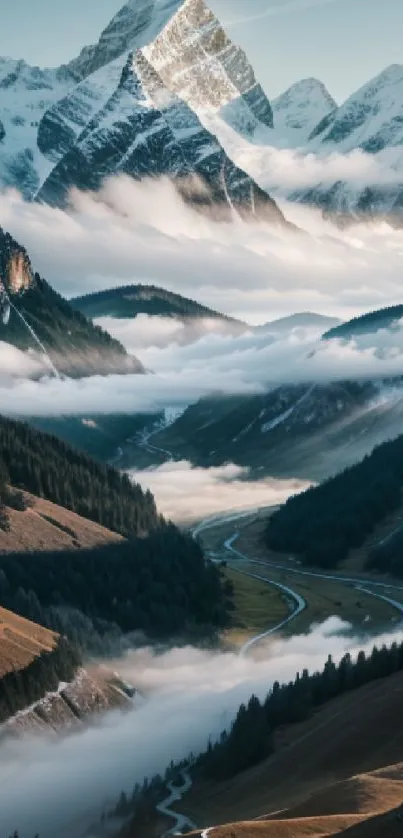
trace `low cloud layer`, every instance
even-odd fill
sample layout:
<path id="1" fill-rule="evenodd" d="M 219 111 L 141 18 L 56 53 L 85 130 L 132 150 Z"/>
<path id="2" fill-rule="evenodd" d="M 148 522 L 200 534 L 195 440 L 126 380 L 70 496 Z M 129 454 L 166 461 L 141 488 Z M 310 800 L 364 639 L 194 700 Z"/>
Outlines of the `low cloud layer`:
<path id="1" fill-rule="evenodd" d="M 402 374 L 403 350 L 403 328 L 400 322 L 392 329 L 361 336 L 353 341 L 319 341 L 317 329 L 296 328 L 285 334 L 247 332 L 237 337 L 210 333 L 190 344 L 170 343 L 166 346 L 154 345 L 162 342 L 159 320 L 155 324 L 155 340 L 152 331 L 154 324 L 150 323 L 149 346 L 140 353 L 141 361 L 155 374 L 140 376 L 93 376 L 82 380 L 46 378 L 40 380 L 12 379 L 0 374 L 0 411 L 10 415 L 82 415 L 118 413 L 157 413 L 167 407 L 180 408 L 195 402 L 201 397 L 216 392 L 228 394 L 248 394 L 261 393 L 281 385 L 300 383 L 325 383 L 342 380 L 384 379 Z M 110 330 L 131 348 L 136 341 L 136 321 Z M 392 387 L 390 396 L 396 398 L 396 388 Z"/>
<path id="2" fill-rule="evenodd" d="M 97 195 L 74 192 L 70 212 L 24 202 L 16 192 L 0 193 L 0 216 L 3 224 L 29 251 L 36 269 L 60 291 L 68 296 L 129 283 L 155 284 L 193 298 L 220 311 L 254 322 L 263 322 L 294 311 L 313 310 L 346 318 L 364 309 L 401 301 L 401 266 L 403 251 L 403 232 L 391 229 L 386 223 L 362 225 L 341 232 L 318 213 L 297 205 L 281 205 L 286 216 L 310 234 L 296 236 L 280 229 L 272 229 L 262 224 L 246 224 L 239 220 L 230 224 L 216 224 L 184 205 L 168 180 L 137 183 L 123 176 L 108 182 Z M 291 183 L 295 166 L 286 156 L 281 167 L 281 181 Z M 269 171 L 277 172 L 280 164 L 276 157 Z M 259 150 L 253 147 L 254 160 L 259 160 Z M 268 170 L 262 157 L 262 171 Z"/>
<path id="3" fill-rule="evenodd" d="M 187 523 L 226 511 L 236 511 L 280 504 L 286 501 L 289 496 L 304 490 L 308 485 L 307 481 L 295 480 L 278 480 L 270 478 L 259 481 L 248 481 L 248 470 L 232 464 L 214 468 L 199 468 L 186 461 L 166 463 L 156 468 L 138 472 L 134 471 L 129 474 L 145 488 L 149 488 L 156 498 L 158 509 L 167 517 L 181 523 Z"/>
<path id="4" fill-rule="evenodd" d="M 314 671 L 322 667 L 330 653 L 336 661 L 349 649 L 354 655 L 362 643 L 340 635 L 347 626 L 333 617 L 322 626 L 313 628 L 308 634 L 287 640 L 280 638 L 268 644 L 265 659 L 259 661 L 230 654 L 212 654 L 190 648 L 173 650 L 161 656 L 155 656 L 151 649 L 135 652 L 113 666 L 144 693 L 145 699 L 135 711 L 129 714 L 111 714 L 104 723 L 93 726 L 83 733 L 58 741 L 45 739 L 12 741 L 3 744 L 0 753 L 0 834 L 6 836 L 19 829 L 22 836 L 32 836 L 37 830 L 42 838 L 72 838 L 81 838 L 88 826 L 99 818 L 105 806 L 112 804 L 122 789 L 128 791 L 146 775 L 162 772 L 170 761 L 186 758 L 191 751 L 197 753 L 204 749 L 210 736 L 215 737 L 229 724 L 239 705 L 254 692 L 263 698 L 275 680 L 287 681 L 304 668 Z M 377 639 L 378 643 L 403 640 L 402 632 Z"/>

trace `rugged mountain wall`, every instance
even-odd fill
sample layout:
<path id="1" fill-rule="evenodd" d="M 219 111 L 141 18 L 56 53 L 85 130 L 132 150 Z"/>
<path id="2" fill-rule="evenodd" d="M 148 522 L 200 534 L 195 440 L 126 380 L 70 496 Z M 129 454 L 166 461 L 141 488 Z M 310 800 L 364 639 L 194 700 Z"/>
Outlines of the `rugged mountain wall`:
<path id="1" fill-rule="evenodd" d="M 75 186 L 85 189 L 98 189 L 106 176 L 123 173 L 136 178 L 166 176 L 171 178 L 185 201 L 219 219 L 232 219 L 235 213 L 247 219 L 257 217 L 282 225 L 286 224 L 284 217 L 273 200 L 229 159 L 215 138 L 205 130 L 195 113 L 179 98 L 165 87 L 162 80 L 143 53 L 139 51 L 130 55 L 124 67 L 117 87 L 107 102 L 91 120 L 72 149 L 61 159 L 39 192 L 38 200 L 57 206 L 66 204 L 70 187 Z"/>
<path id="2" fill-rule="evenodd" d="M 29 257 L 25 249 L 0 227 L 0 340 L 13 345 L 24 351 L 33 350 L 44 365 L 44 371 L 79 377 L 91 374 L 124 373 L 144 373 L 142 365 L 134 356 L 129 356 L 121 344 L 95 326 L 80 313 L 74 310 L 66 300 L 54 291 L 48 283 L 33 271 Z"/>

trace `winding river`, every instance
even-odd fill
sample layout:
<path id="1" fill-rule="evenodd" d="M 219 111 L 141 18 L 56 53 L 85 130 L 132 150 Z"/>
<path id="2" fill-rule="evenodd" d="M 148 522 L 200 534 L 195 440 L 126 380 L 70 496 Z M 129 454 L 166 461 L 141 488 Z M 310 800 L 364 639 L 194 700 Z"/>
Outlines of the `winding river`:
<path id="1" fill-rule="evenodd" d="M 250 557 L 236 549 L 234 545 L 240 536 L 240 532 L 236 531 L 223 543 L 223 551 L 237 559 L 245 560 L 254 565 L 281 570 L 297 575 L 323 579 L 352 587 L 387 603 L 403 617 L 403 604 L 398 601 L 383 594 L 375 592 L 372 588 L 386 588 L 390 587 L 389 583 L 362 579 L 355 577 L 345 577 L 285 566 L 277 563 L 259 561 Z M 265 577 L 237 568 L 237 572 L 280 589 L 295 606 L 289 615 L 283 620 L 272 628 L 249 639 L 240 650 L 239 654 L 243 656 L 247 654 L 251 648 L 267 637 L 279 631 L 301 614 L 307 607 L 306 601 L 292 588 Z M 192 780 L 188 771 L 182 771 L 183 786 L 178 787 L 168 784 L 169 795 L 157 808 L 160 813 L 174 820 L 174 826 L 164 833 L 163 838 L 182 834 L 184 830 L 192 830 L 197 828 L 188 817 L 180 814 L 170 807 L 180 801 L 192 786 Z M 239 513 L 228 513 L 204 520 L 193 529 L 192 534 L 195 539 L 206 530 L 258 514 L 260 509 L 250 509 Z M 201 838 L 208 838 L 214 827 L 201 831 Z M 398 590 L 403 590 L 403 586 L 393 586 Z"/>

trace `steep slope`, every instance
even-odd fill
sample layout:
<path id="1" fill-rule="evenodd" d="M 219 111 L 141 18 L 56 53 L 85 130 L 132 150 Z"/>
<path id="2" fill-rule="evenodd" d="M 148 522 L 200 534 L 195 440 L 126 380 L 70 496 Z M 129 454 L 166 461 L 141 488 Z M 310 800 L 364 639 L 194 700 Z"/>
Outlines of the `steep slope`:
<path id="1" fill-rule="evenodd" d="M 92 318 L 107 316 L 118 318 L 133 318 L 140 314 L 145 314 L 152 316 L 173 317 L 184 320 L 198 318 L 217 319 L 224 320 L 231 324 L 240 323 L 195 301 L 158 287 L 157 286 L 139 285 L 130 285 L 93 293 L 71 299 L 69 304 L 87 317 Z"/>
<path id="2" fill-rule="evenodd" d="M 381 329 L 391 329 L 398 326 L 399 321 L 403 318 L 403 305 L 398 305 L 373 311 L 352 319 L 345 323 L 336 326 L 324 333 L 323 339 L 331 339 L 335 338 L 349 340 L 359 336 L 374 333 Z"/>
<path id="3" fill-rule="evenodd" d="M 0 740 L 10 735 L 37 734 L 41 732 L 57 732 L 76 728 L 96 713 L 105 712 L 112 708 L 130 707 L 129 699 L 113 678 L 111 673 L 103 672 L 94 667 L 89 671 L 81 668 L 79 654 L 60 634 L 49 630 L 0 606 Z"/>
<path id="4" fill-rule="evenodd" d="M 0 419 L 0 477 L 22 492 L 9 500 L 0 489 L 0 602 L 7 608 L 59 631 L 87 650 L 105 653 L 108 639 L 122 643 L 126 634 L 137 630 L 159 639 L 175 636 L 210 636 L 219 627 L 227 625 L 227 598 L 217 568 L 205 562 L 201 549 L 191 537 L 163 519 L 156 508 L 153 496 L 113 468 L 104 466 L 56 439 L 17 422 Z M 32 508 L 26 509 L 27 493 L 57 503 L 57 508 L 34 499 Z M 30 543 L 27 530 L 29 520 L 36 531 Z M 88 527 L 76 515 L 102 526 Z"/>
<path id="5" fill-rule="evenodd" d="M 134 49 L 139 49 L 159 34 L 163 27 L 182 4 L 184 0 L 128 0 L 113 18 L 101 34 L 97 43 L 84 48 L 78 57 L 70 62 L 67 66 L 68 70 L 81 78 L 84 78 L 119 57 L 124 53 Z"/>
<path id="6" fill-rule="evenodd" d="M 263 395 L 251 396 L 214 396 L 203 399 L 188 408 L 182 416 L 170 427 L 153 437 L 154 445 L 171 451 L 179 458 L 184 457 L 202 466 L 222 464 L 229 461 L 258 468 L 265 466 L 274 473 L 288 473 L 289 469 L 298 469 L 298 457 L 293 458 L 291 451 L 300 441 L 303 446 L 318 433 L 326 437 L 332 427 L 357 414 L 376 393 L 372 384 L 357 384 L 345 382 L 326 385 L 300 385 L 279 387 Z"/>
<path id="7" fill-rule="evenodd" d="M 7 526 L 0 534 L 0 554 L 19 552 L 35 552 L 46 549 L 53 552 L 68 550 L 88 549 L 94 547 L 120 542 L 123 537 L 99 524 L 47 500 L 23 491 L 23 499 L 18 510 L 6 504 L 5 511 L 7 518 Z"/>
<path id="8" fill-rule="evenodd" d="M 0 459 L 1 475 L 6 474 L 10 483 L 17 488 L 56 503 L 115 532 L 128 537 L 143 537 L 160 528 L 161 521 L 152 494 L 143 491 L 138 484 L 132 484 L 128 477 L 110 467 L 103 466 L 55 437 L 40 432 L 22 423 L 0 417 Z"/>
<path id="9" fill-rule="evenodd" d="M 361 547 L 374 532 L 376 526 L 395 513 L 401 505 L 403 486 L 403 436 L 382 444 L 361 462 L 341 472 L 331 479 L 297 496 L 290 498 L 284 506 L 271 517 L 267 524 L 266 543 L 270 549 L 299 555 L 304 563 L 326 567 L 335 567 L 348 556 L 350 551 Z M 380 555 L 375 566 L 381 571 L 394 573 L 401 576 L 403 572 L 400 548 L 395 564 L 382 561 L 382 549 L 390 539 L 385 536 L 379 544 Z M 399 523 L 395 531 L 402 530 Z"/>
<path id="10" fill-rule="evenodd" d="M 311 188 L 295 195 L 299 200 L 318 205 L 327 212 L 340 214 L 346 218 L 385 215 L 394 223 L 401 226 L 403 217 L 403 159 L 402 155 L 403 137 L 403 65 L 391 65 L 355 93 L 342 105 L 325 116 L 311 133 L 306 151 L 321 155 L 336 153 L 346 154 L 357 149 L 375 156 L 375 162 L 380 172 L 385 168 L 385 177 L 368 176 L 366 183 L 349 184 L 340 180 L 331 185 L 313 184 Z"/>
<path id="11" fill-rule="evenodd" d="M 276 137 L 276 145 L 283 147 L 304 146 L 317 126 L 336 111 L 337 105 L 323 83 L 314 78 L 307 78 L 294 84 L 272 102 Z"/>
<path id="12" fill-rule="evenodd" d="M 51 162 L 42 155 L 37 143 L 38 128 L 42 117 L 49 108 L 76 85 L 77 79 L 73 73 L 66 68 L 46 70 L 30 66 L 24 61 L 0 57 L 0 182 L 3 186 L 17 187 L 26 198 L 32 198 L 40 184 L 49 172 L 52 166 Z"/>
<path id="13" fill-rule="evenodd" d="M 47 282 L 34 272 L 27 251 L 0 227 L 0 340 L 13 345 L 24 351 L 33 350 L 43 363 L 45 371 L 53 374 L 62 373 L 75 377 L 92 374 L 123 373 L 140 373 L 145 371 L 137 359 L 127 354 L 123 346 L 72 308 L 68 302 L 53 290 Z"/>
<path id="14" fill-rule="evenodd" d="M 204 113 L 209 121 L 215 114 L 241 134 L 250 139 L 259 128 L 273 128 L 273 115 L 271 106 L 261 86 L 256 80 L 253 70 L 244 52 L 232 43 L 219 21 L 203 0 L 185 0 L 157 38 L 143 49 L 143 53 L 158 73 L 167 88 L 179 96 L 203 119 Z"/>
<path id="15" fill-rule="evenodd" d="M 72 680 L 80 662 L 77 653 L 57 634 L 41 627 L 5 609 L 0 606 L 0 722 L 4 722 L 7 718 L 43 697 L 48 690 L 57 688 L 61 680 Z"/>
<path id="16" fill-rule="evenodd" d="M 291 818 L 330 817 L 335 810 L 345 817 L 352 815 L 368 817 L 375 811 L 384 811 L 401 801 L 403 775 L 401 759 L 403 751 L 403 730 L 400 709 L 403 686 L 403 677 L 400 671 L 389 679 L 376 680 L 356 690 L 333 699 L 305 721 L 284 727 L 279 733 L 277 748 L 269 758 L 227 781 L 199 783 L 181 805 L 181 811 L 187 813 L 198 823 L 207 825 L 231 823 L 258 818 L 262 826 L 268 816 L 276 823 L 287 818 L 289 809 Z M 248 832 L 234 831 L 235 836 L 249 836 Z M 287 838 L 299 834 L 290 829 Z M 227 835 L 218 829 L 216 835 Z M 322 835 L 333 834 L 325 830 Z M 269 830 L 268 835 L 277 835 Z"/>
<path id="17" fill-rule="evenodd" d="M 403 92 L 403 65 L 394 64 L 390 66 L 356 92 L 340 107 L 335 109 L 318 124 L 311 134 L 311 140 L 317 148 L 336 149 L 344 153 L 359 148 L 371 153 L 376 153 L 387 147 L 401 146 L 403 142 L 403 123 L 402 114 Z"/>
<path id="18" fill-rule="evenodd" d="M 109 175 L 126 174 L 138 179 L 165 175 L 171 178 L 184 200 L 214 217 L 229 220 L 236 214 L 246 218 L 259 218 L 281 225 L 286 225 L 284 217 L 272 199 L 230 161 L 216 139 L 203 128 L 195 113 L 181 100 L 167 89 L 142 52 L 129 55 L 118 84 L 106 103 L 89 122 L 76 143 L 58 163 L 38 193 L 38 200 L 58 206 L 66 204 L 70 187 L 96 190 Z"/>
<path id="19" fill-rule="evenodd" d="M 81 55 L 68 65 L 68 70 L 83 80 L 71 94 L 48 110 L 41 121 L 38 133 L 38 148 L 52 160 L 57 160 L 72 146 L 85 126 L 106 101 L 118 83 L 119 76 L 127 60 L 128 53 L 142 49 L 145 55 L 171 93 L 176 93 L 203 119 L 219 112 L 224 120 L 250 135 L 259 126 L 272 127 L 273 121 L 271 107 L 243 51 L 231 43 L 215 16 L 201 0 L 131 0 L 117 14 L 102 34 L 97 44 L 84 49 Z"/>

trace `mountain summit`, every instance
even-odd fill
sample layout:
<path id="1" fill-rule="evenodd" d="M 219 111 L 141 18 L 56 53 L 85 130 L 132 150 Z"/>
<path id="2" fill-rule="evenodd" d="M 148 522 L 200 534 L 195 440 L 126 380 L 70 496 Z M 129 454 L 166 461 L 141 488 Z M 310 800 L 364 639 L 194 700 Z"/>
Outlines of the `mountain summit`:
<path id="1" fill-rule="evenodd" d="M 273 124 L 272 108 L 243 50 L 232 44 L 218 20 L 202 0 L 129 0 L 102 33 L 97 44 L 84 48 L 78 57 L 57 71 L 37 71 L 52 93 L 43 99 L 44 109 L 39 115 L 40 102 L 36 99 L 35 130 L 28 129 L 26 113 L 32 105 L 31 84 L 22 85 L 18 98 L 26 102 L 24 114 L 16 114 L 14 121 L 19 124 L 19 160 L 14 159 L 6 125 L 4 142 L 8 149 L 7 165 L 0 160 L 0 181 L 20 188 L 25 195 L 56 206 L 65 205 L 71 187 L 94 190 L 99 188 L 105 178 L 122 173 L 137 179 L 166 176 L 172 180 L 185 200 L 197 209 L 223 220 L 239 215 L 245 219 L 256 217 L 284 226 L 285 219 L 275 203 L 249 176 L 235 166 L 216 137 L 215 122 L 224 123 L 250 140 L 257 131 L 271 131 Z"/>

